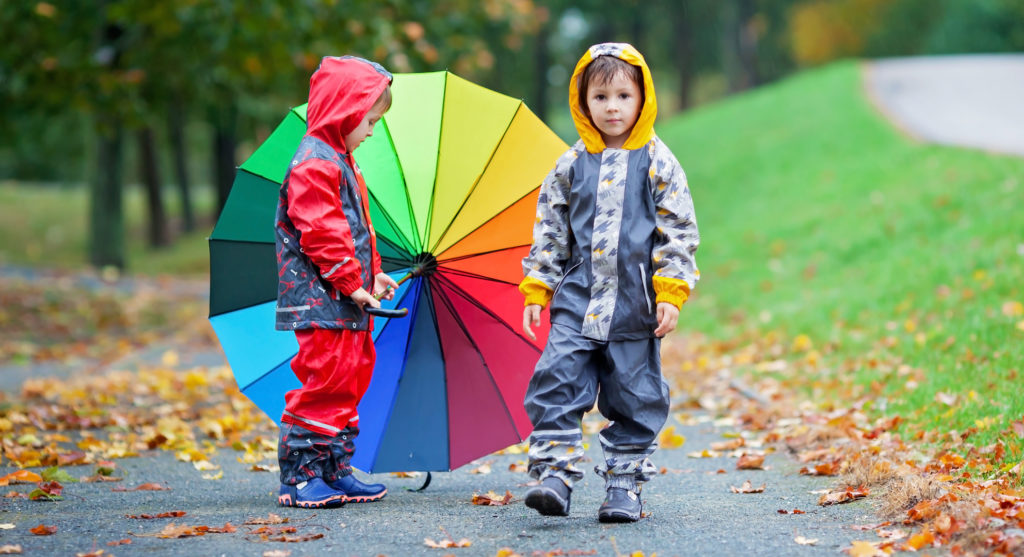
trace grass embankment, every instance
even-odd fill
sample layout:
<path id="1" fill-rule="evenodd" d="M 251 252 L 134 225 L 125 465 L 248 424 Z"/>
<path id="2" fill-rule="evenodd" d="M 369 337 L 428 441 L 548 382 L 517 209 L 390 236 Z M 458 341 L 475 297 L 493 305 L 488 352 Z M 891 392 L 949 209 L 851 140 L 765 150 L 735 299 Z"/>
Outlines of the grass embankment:
<path id="1" fill-rule="evenodd" d="M 688 171 L 703 239 L 698 258 L 703 277 L 692 301 L 682 312 L 681 335 L 696 331 L 721 340 L 779 334 L 809 399 L 817 403 L 870 399 L 869 410 L 901 416 L 907 438 L 924 430 L 970 432 L 977 447 L 1001 439 L 1007 446 L 1006 462 L 1021 461 L 1021 439 L 1006 433 L 1009 423 L 1024 416 L 1024 391 L 1020 387 L 1024 363 L 1024 222 L 1019 207 L 1024 195 L 1024 159 L 921 144 L 903 136 L 872 108 L 862 87 L 859 65 L 850 61 L 803 74 L 771 86 L 712 105 L 659 125 L 657 130 Z M 739 371 L 770 374 L 772 366 L 745 365 L 737 358 Z"/>
<path id="2" fill-rule="evenodd" d="M 50 268 L 77 269 L 88 265 L 88 187 L 77 187 L 27 184 L 0 181 L 0 263 Z M 170 274 L 203 276 L 208 273 L 209 259 L 206 238 L 212 229 L 212 223 L 199 224 L 199 231 L 177 237 L 172 246 L 154 250 L 146 247 L 146 223 L 145 200 L 138 188 L 128 188 L 124 194 L 127 272 L 147 275 Z M 210 214 L 213 200 L 208 191 L 197 189 L 197 213 Z M 176 219 L 180 211 L 169 190 L 165 195 L 169 215 Z"/>

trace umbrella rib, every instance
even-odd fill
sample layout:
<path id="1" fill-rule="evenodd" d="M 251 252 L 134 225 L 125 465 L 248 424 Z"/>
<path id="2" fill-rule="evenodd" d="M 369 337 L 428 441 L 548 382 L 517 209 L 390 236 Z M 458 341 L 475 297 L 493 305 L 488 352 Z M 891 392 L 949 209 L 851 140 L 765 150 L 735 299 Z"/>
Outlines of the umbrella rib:
<path id="1" fill-rule="evenodd" d="M 410 254 L 414 251 L 410 245 L 406 243 L 406 239 L 400 230 L 392 216 L 385 210 L 384 206 L 376 195 L 372 191 L 368 191 L 371 198 L 376 204 L 384 218 L 388 223 L 395 232 L 396 230 L 400 245 L 395 247 L 401 247 L 406 252 Z M 396 245 L 395 242 L 390 242 L 392 245 Z M 388 241 L 386 237 L 381 239 Z"/>
<path id="2" fill-rule="evenodd" d="M 437 189 L 437 180 L 441 157 L 441 146 L 444 129 L 445 111 L 444 109 L 447 95 L 447 87 L 449 76 L 454 75 L 446 71 L 445 74 L 444 85 L 441 100 L 442 107 L 438 131 L 437 152 L 435 159 L 434 178 L 431 187 L 431 191 L 426 216 L 426 224 L 422 241 L 425 252 L 427 242 L 429 242 L 429 235 L 432 224 L 433 216 L 434 197 Z"/>
<path id="3" fill-rule="evenodd" d="M 443 272 L 449 274 L 493 282 L 514 286 L 516 286 L 520 283 L 515 282 L 511 282 L 484 275 L 458 269 L 450 268 L 445 268 Z"/>
<path id="4" fill-rule="evenodd" d="M 534 345 L 530 340 L 517 331 L 502 318 L 485 306 L 478 302 L 471 296 L 456 284 L 448 278 L 444 277 L 442 273 L 438 273 L 434 275 L 438 280 L 446 283 L 451 289 L 455 291 L 468 302 L 493 318 L 514 334 L 522 339 L 539 354 L 542 351 Z"/>
<path id="5" fill-rule="evenodd" d="M 500 211 L 499 211 L 470 231 L 451 246 L 452 247 L 456 246 L 461 241 L 470 236 L 491 222 L 506 211 L 506 210 L 515 205 L 538 189 L 534 188 L 525 193 L 525 194 L 511 203 Z M 476 254 L 464 256 L 468 257 Z"/>
<path id="6" fill-rule="evenodd" d="M 491 385 L 498 394 L 502 402 L 502 408 L 504 411 L 507 419 L 519 441 L 524 440 L 520 436 L 514 419 L 507 405 L 504 400 L 503 394 L 494 377 L 485 359 L 479 346 L 473 339 L 468 329 L 449 300 L 443 294 L 443 288 L 439 293 L 438 297 L 448 310 L 453 319 L 461 330 L 479 358 L 482 365 L 487 373 L 487 377 Z M 449 447 L 451 446 L 450 431 L 449 427 Z M 466 297 L 459 289 L 459 294 Z M 452 283 L 452 288 L 458 288 Z"/>
<path id="7" fill-rule="evenodd" d="M 520 244 L 522 245 L 511 246 L 485 251 L 473 253 L 445 259 L 439 259 L 438 263 L 442 265 L 446 263 L 459 261 L 471 258 L 519 248 L 532 246 L 530 244 Z"/>
<path id="8" fill-rule="evenodd" d="M 415 238 L 409 239 L 415 244 L 422 245 L 422 241 L 419 237 L 419 233 L 416 224 L 415 213 L 414 213 L 402 162 L 395 147 L 389 124 L 385 118 L 382 118 L 380 123 L 384 125 L 386 136 L 392 152 L 395 156 L 395 161 L 401 178 L 401 182 L 405 188 L 405 206 L 413 232 Z M 414 244 L 408 252 L 415 253 L 417 249 Z M 380 205 L 383 210 L 383 205 Z"/>
<path id="9" fill-rule="evenodd" d="M 501 137 L 496 143 L 485 165 L 466 194 L 458 208 L 448 222 L 444 229 L 438 236 L 436 243 L 430 247 L 431 253 L 438 247 L 445 236 L 458 216 L 462 211 L 469 199 L 475 191 L 481 179 L 487 171 L 494 159 L 494 157 L 505 138 L 512 124 L 524 104 L 521 100 L 520 103 L 512 117 L 506 125 Z"/>

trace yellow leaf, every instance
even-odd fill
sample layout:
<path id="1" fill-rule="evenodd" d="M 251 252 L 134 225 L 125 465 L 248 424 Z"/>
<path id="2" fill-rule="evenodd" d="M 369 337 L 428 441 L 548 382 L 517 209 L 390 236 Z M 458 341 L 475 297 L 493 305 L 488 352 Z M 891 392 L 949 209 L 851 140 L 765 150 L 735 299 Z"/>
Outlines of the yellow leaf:
<path id="1" fill-rule="evenodd" d="M 853 541 L 850 548 L 846 550 L 851 557 L 884 557 L 888 554 L 878 547 L 878 542 L 862 541 Z"/>
<path id="2" fill-rule="evenodd" d="M 215 474 L 202 474 L 202 478 L 208 480 L 221 480 L 224 476 L 224 470 L 220 470 Z"/>
<path id="3" fill-rule="evenodd" d="M 667 426 L 662 432 L 659 437 L 659 447 L 665 449 L 674 449 L 683 446 L 686 440 L 684 436 L 675 432 L 675 426 Z"/>

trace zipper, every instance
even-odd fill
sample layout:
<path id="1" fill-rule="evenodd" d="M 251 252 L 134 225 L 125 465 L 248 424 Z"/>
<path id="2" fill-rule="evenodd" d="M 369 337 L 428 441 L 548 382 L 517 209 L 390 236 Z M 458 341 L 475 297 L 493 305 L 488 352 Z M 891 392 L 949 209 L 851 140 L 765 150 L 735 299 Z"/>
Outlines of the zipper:
<path id="1" fill-rule="evenodd" d="M 644 292 L 645 299 L 647 304 L 649 314 L 653 311 L 649 294 L 647 287 L 646 281 L 647 281 L 645 272 L 643 264 L 638 264 L 640 271 L 642 281 L 641 282 Z"/>
<path id="2" fill-rule="evenodd" d="M 562 277 L 556 285 L 552 292 L 552 296 L 557 292 L 561 285 L 571 272 L 573 271 L 583 263 L 583 259 L 580 259 L 564 273 Z"/>

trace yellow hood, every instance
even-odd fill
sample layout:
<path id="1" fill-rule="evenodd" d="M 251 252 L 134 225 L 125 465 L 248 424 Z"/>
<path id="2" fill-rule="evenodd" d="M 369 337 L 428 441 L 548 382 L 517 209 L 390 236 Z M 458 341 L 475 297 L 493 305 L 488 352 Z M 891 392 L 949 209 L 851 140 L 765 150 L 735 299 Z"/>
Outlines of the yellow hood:
<path id="1" fill-rule="evenodd" d="M 583 110 L 580 103 L 578 81 L 587 65 L 601 55 L 609 55 L 614 56 L 632 65 L 640 67 L 642 71 L 645 93 L 645 101 L 638 118 L 622 149 L 630 150 L 640 148 L 648 143 L 654 136 L 653 125 L 656 117 L 657 107 L 653 82 L 649 69 L 643 57 L 635 47 L 625 43 L 601 43 L 590 47 L 583 55 L 577 64 L 570 81 L 569 102 L 575 126 L 589 153 L 597 153 L 603 151 L 606 147 L 600 132 L 593 124 Z"/>

